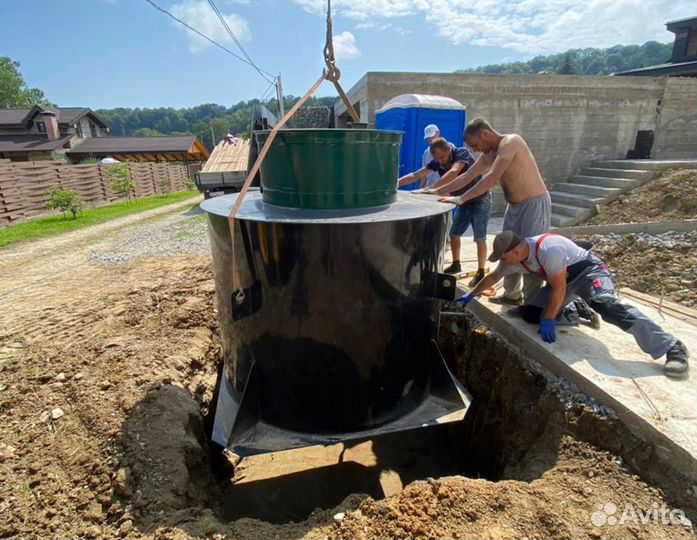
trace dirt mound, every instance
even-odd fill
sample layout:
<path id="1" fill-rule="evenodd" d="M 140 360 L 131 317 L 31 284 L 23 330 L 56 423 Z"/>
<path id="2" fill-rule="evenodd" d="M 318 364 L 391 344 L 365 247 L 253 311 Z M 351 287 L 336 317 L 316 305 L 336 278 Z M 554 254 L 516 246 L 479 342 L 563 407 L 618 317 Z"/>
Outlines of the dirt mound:
<path id="1" fill-rule="evenodd" d="M 583 223 L 587 225 L 596 225 L 607 224 L 675 221 L 697 218 L 697 170 L 680 169 L 668 171 L 658 178 L 637 189 L 633 190 L 628 195 L 623 195 L 608 205 L 600 208 L 600 213 Z"/>
<path id="2" fill-rule="evenodd" d="M 584 238 L 594 243 L 593 251 L 607 263 L 614 276 L 617 287 L 628 287 L 634 290 L 659 297 L 663 296 L 667 299 L 691 307 L 697 306 L 697 233 L 669 233 L 658 235 L 639 234 L 594 236 Z"/>
<path id="3" fill-rule="evenodd" d="M 648 527 L 629 521 L 609 527 L 604 519 L 605 513 L 594 515 L 607 502 L 620 507 L 617 518 L 623 514 L 625 502 L 630 502 L 633 508 L 645 512 L 662 503 L 658 491 L 649 488 L 627 474 L 613 456 L 566 437 L 562 442 L 556 465 L 540 478 L 529 483 L 509 480 L 496 483 L 460 477 L 450 477 L 414 482 L 398 495 L 382 501 L 365 500 L 355 512 L 350 512 L 329 534 L 329 538 L 356 539 L 386 538 L 595 538 L 603 536 L 617 538 L 634 538 L 649 534 L 654 537 L 690 538 L 690 527 L 668 524 Z"/>

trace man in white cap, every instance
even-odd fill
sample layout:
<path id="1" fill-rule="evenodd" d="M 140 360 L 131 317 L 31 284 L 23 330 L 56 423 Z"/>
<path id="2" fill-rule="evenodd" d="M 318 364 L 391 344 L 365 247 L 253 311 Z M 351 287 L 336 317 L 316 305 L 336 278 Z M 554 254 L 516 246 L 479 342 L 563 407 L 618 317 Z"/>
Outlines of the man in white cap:
<path id="1" fill-rule="evenodd" d="M 424 129 L 424 139 L 427 143 L 428 147 L 424 150 L 422 160 L 422 167 L 426 167 L 434 159 L 430 149 L 430 144 L 436 139 L 441 138 L 438 126 L 434 124 L 429 124 Z M 440 179 L 439 173 L 435 171 L 430 171 L 428 175 L 421 180 L 420 188 L 429 187 Z M 449 142 L 449 145 L 454 151 L 455 145 Z"/>
<path id="2" fill-rule="evenodd" d="M 620 301 L 615 295 L 614 286 L 606 264 L 591 253 L 582 242 L 577 243 L 562 236 L 550 233 L 525 238 L 511 231 L 504 231 L 495 237 L 489 262 L 500 261 L 496 269 L 483 278 L 469 293 L 457 299 L 466 305 L 483 292 L 506 276 L 515 273 L 536 274 L 546 281 L 546 286 L 517 309 L 525 321 L 539 325 L 539 333 L 544 342 L 556 342 L 555 324 L 578 324 L 578 317 L 592 321 L 597 312 L 606 321 L 631 334 L 642 351 L 657 359 L 665 355 L 664 374 L 675 379 L 687 377 L 689 352 L 684 344 L 674 336 L 664 330 L 634 306 Z"/>

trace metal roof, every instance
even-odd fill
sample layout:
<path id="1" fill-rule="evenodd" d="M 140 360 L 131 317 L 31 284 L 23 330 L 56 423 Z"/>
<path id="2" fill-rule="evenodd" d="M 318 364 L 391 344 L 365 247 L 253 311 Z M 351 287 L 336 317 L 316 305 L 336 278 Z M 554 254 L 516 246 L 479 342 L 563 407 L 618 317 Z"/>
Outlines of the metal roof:
<path id="1" fill-rule="evenodd" d="M 194 135 L 184 136 L 134 137 L 96 137 L 88 138 L 66 153 L 71 156 L 90 155 L 97 157 L 102 156 L 111 156 L 122 161 L 127 160 L 153 161 L 164 160 L 188 160 L 203 161 L 209 157 L 209 152 Z"/>
<path id="2" fill-rule="evenodd" d="M 50 151 L 60 147 L 70 140 L 71 135 L 66 136 L 58 139 L 50 140 L 44 135 L 29 135 L 20 134 L 16 135 L 0 135 L 0 152 L 15 152 L 38 151 Z"/>
<path id="3" fill-rule="evenodd" d="M 376 113 L 382 112 L 394 108 L 425 108 L 443 110 L 466 110 L 466 107 L 454 99 L 444 96 L 416 94 L 403 94 L 393 98 L 383 105 Z"/>
<path id="4" fill-rule="evenodd" d="M 71 154 L 125 152 L 187 152 L 194 142 L 197 137 L 193 136 L 172 136 L 150 137 L 94 137 L 88 138 L 68 152 Z"/>
<path id="5" fill-rule="evenodd" d="M 24 123 L 24 120 L 30 109 L 0 109 L 0 125 L 14 124 L 18 125 Z"/>
<path id="6" fill-rule="evenodd" d="M 687 62 L 675 63 L 667 63 L 650 66 L 619 72 L 613 73 L 612 76 L 661 76 L 665 75 L 682 76 L 693 76 L 697 75 L 697 60 L 692 60 Z"/>
<path id="7" fill-rule="evenodd" d="M 697 26 L 697 17 L 688 17 L 686 18 L 669 21 L 665 23 L 666 26 L 669 31 L 673 31 L 679 28 L 684 28 L 688 27 Z"/>
<path id="8" fill-rule="evenodd" d="M 20 126 L 27 123 L 33 117 L 41 111 L 53 112 L 56 116 L 58 124 L 71 125 L 85 115 L 91 115 L 96 122 L 102 127 L 108 127 L 106 123 L 95 113 L 91 109 L 83 107 L 48 107 L 36 106 L 31 108 L 18 108 L 0 109 L 0 125 L 15 125 Z"/>

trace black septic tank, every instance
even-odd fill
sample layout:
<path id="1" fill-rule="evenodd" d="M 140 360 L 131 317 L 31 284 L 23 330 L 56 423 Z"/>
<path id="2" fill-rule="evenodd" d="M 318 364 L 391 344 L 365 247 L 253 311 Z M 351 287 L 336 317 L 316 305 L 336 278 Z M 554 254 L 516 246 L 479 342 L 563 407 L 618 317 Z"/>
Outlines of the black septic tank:
<path id="1" fill-rule="evenodd" d="M 212 440 L 241 456 L 316 444 L 325 444 L 462 419 L 470 399 L 448 370 L 436 344 L 440 298 L 453 299 L 455 280 L 439 273 L 452 207 L 438 203 L 436 198 L 396 192 L 399 133 L 359 129 L 361 145 L 376 141 L 370 160 L 355 159 L 332 168 L 322 184 L 316 160 L 307 161 L 307 147 L 284 145 L 282 130 L 268 155 L 274 158 L 262 168 L 261 191 L 249 191 L 239 209 L 234 226 L 236 263 L 244 291 L 244 301 L 239 303 L 232 286 L 232 244 L 228 217 L 237 194 L 209 199 L 201 205 L 208 215 L 224 360 Z M 310 145 L 321 145 L 325 134 L 332 140 L 324 149 L 335 160 L 362 152 L 354 147 L 356 136 L 352 130 L 290 130 L 294 144 L 305 135 Z M 382 193 L 387 203 L 375 206 L 347 207 L 346 201 L 366 201 L 356 189 Z M 311 209 L 270 204 L 263 193 L 270 193 L 273 201 L 310 201 Z M 312 189 L 326 194 L 314 197 Z M 390 188 L 384 188 L 388 174 Z"/>

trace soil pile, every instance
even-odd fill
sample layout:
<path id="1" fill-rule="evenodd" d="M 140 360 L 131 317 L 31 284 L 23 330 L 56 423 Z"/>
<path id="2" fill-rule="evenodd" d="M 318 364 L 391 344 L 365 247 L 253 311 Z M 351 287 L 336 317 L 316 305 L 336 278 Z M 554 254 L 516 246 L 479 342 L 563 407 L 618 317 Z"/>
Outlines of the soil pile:
<path id="1" fill-rule="evenodd" d="M 593 251 L 608 264 L 615 278 L 616 287 L 628 287 L 637 291 L 668 299 L 689 307 L 697 307 L 697 232 L 690 233 L 669 233 L 654 235 L 639 233 L 620 236 L 612 234 L 605 236 L 596 235 L 586 238 L 594 244 Z"/>
<path id="2" fill-rule="evenodd" d="M 398 495 L 382 501 L 365 500 L 355 512 L 350 512 L 330 533 L 329 537 L 347 539 L 398 538 L 594 538 L 600 537 L 633 538 L 647 534 L 647 528 L 637 520 L 628 519 L 620 523 L 620 518 L 625 512 L 625 503 L 642 512 L 651 511 L 654 503 L 659 504 L 659 494 L 627 474 L 612 455 L 598 451 L 588 445 L 564 437 L 556 465 L 540 478 L 529 483 L 508 480 L 495 483 L 459 477 L 450 477 L 414 482 Z M 686 538 L 690 536 L 689 526 L 651 525 L 651 535 L 657 537 Z M 603 510 L 605 502 L 613 504 L 617 509 L 610 515 Z M 607 520 L 611 515 L 619 521 L 609 525 Z"/>
<path id="3" fill-rule="evenodd" d="M 679 169 L 669 171 L 658 178 L 641 187 L 621 196 L 607 206 L 601 206 L 599 214 L 584 222 L 584 225 L 675 221 L 697 218 L 697 170 Z"/>

